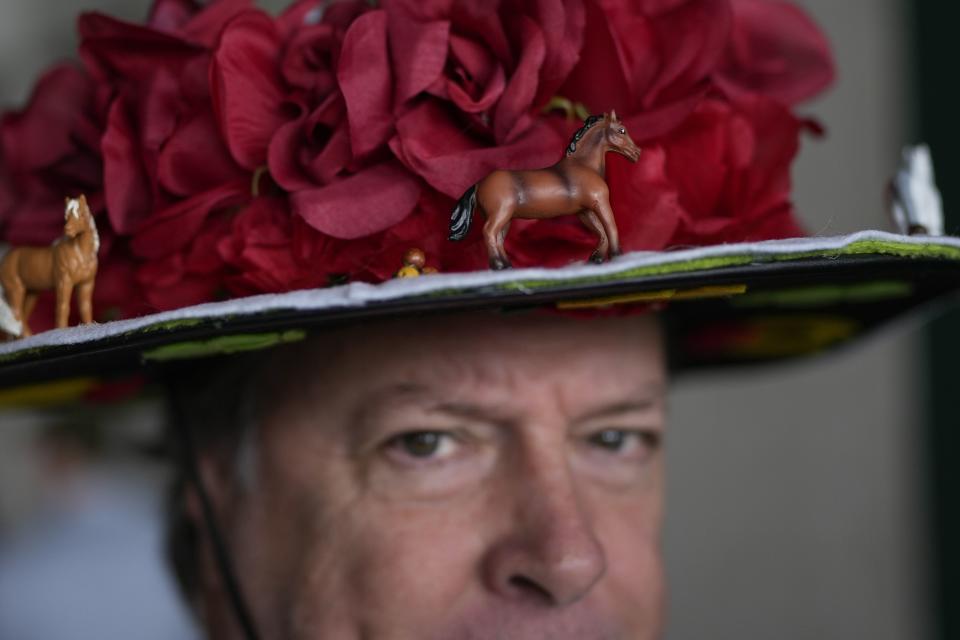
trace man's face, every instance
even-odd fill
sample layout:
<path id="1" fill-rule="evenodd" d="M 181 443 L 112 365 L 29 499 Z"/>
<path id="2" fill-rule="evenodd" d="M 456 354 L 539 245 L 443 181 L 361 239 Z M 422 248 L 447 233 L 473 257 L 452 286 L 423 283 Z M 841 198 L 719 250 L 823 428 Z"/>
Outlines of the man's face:
<path id="1" fill-rule="evenodd" d="M 663 460 L 659 445 L 664 422 L 665 378 L 661 338 L 651 318 L 573 320 L 554 316 L 478 316 L 407 321 L 341 331 L 275 357 L 261 392 L 266 399 L 238 478 L 214 491 L 241 584 L 263 637 L 300 639 L 653 638 L 659 634 L 663 589 L 659 540 L 662 516 Z"/>

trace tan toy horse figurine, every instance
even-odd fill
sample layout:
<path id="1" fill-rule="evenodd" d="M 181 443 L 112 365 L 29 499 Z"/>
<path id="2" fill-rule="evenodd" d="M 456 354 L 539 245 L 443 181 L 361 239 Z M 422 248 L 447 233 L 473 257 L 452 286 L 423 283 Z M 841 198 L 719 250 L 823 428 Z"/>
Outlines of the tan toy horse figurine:
<path id="1" fill-rule="evenodd" d="M 83 323 L 92 323 L 92 297 L 98 265 L 99 236 L 85 197 L 66 198 L 64 235 L 48 247 L 17 247 L 10 250 L 0 261 L 0 283 L 6 302 L 0 299 L 0 329 L 15 336 L 31 336 L 28 322 L 39 292 L 54 289 L 56 293 L 56 326 L 60 328 L 68 326 L 71 295 L 76 286 L 80 317 Z"/>
<path id="2" fill-rule="evenodd" d="M 609 202 L 608 188 L 605 182 L 605 154 L 610 151 L 620 153 L 635 163 L 641 152 L 613 111 L 602 116 L 590 116 L 572 138 L 564 158 L 554 165 L 545 169 L 522 171 L 496 170 L 470 188 L 461 198 L 452 212 L 449 239 L 462 240 L 469 231 L 474 210 L 478 205 L 486 218 L 483 235 L 492 269 L 503 269 L 511 266 L 504 248 L 504 238 L 513 218 L 541 219 L 576 214 L 584 225 L 597 234 L 600 243 L 590 257 L 591 262 L 600 262 L 620 254 L 618 231 Z"/>

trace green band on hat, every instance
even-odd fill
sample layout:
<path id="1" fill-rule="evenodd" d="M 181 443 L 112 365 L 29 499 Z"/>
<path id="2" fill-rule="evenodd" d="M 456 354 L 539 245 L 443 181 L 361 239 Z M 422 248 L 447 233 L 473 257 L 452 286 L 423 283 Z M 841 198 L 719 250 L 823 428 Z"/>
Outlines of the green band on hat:
<path id="1" fill-rule="evenodd" d="M 767 307 L 796 308 L 819 307 L 844 303 L 863 303 L 902 298 L 908 298 L 915 292 L 912 283 L 901 281 L 877 281 L 864 283 L 819 285 L 767 291 L 756 291 L 731 301 L 732 306 L 743 308 Z"/>
<path id="2" fill-rule="evenodd" d="M 301 341 L 305 339 L 307 333 L 303 330 L 295 329 L 282 332 L 277 332 L 253 334 L 243 334 L 220 336 L 207 340 L 181 342 L 162 346 L 142 353 L 142 359 L 147 362 L 164 362 L 210 356 L 227 355 L 264 349 L 272 347 Z"/>

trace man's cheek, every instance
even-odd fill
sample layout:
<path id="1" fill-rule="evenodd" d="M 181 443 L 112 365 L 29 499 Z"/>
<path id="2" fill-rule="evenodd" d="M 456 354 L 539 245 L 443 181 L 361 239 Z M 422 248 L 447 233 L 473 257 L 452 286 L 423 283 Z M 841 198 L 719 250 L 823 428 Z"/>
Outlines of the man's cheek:
<path id="1" fill-rule="evenodd" d="M 475 581 L 482 544 L 462 511 L 456 508 L 431 506 L 416 508 L 364 508 L 358 506 L 341 527 L 337 543 L 322 545 L 312 557 L 311 564 L 316 567 L 311 582 L 310 599 L 338 598 L 349 609 L 354 620 L 351 626 L 373 635 L 382 634 L 386 637 L 413 637 L 444 621 L 471 591 L 471 582 Z M 319 607 L 327 609 L 324 603 L 318 602 Z"/>
<path id="2" fill-rule="evenodd" d="M 605 607 L 631 632 L 630 638 L 656 638 L 662 623 L 662 609 L 665 588 L 660 543 L 661 506 L 658 500 L 641 500 L 632 504 L 621 504 L 606 511 L 598 520 L 599 533 L 608 561 L 607 573 L 601 585 Z"/>
<path id="3" fill-rule="evenodd" d="M 628 631 L 627 637 L 636 640 L 651 640 L 660 638 L 664 620 L 665 585 L 660 554 L 648 548 L 636 550 L 630 561 L 616 568 L 611 576 L 611 591 L 616 595 L 613 599 L 617 608 L 617 618 L 622 621 L 622 627 Z"/>

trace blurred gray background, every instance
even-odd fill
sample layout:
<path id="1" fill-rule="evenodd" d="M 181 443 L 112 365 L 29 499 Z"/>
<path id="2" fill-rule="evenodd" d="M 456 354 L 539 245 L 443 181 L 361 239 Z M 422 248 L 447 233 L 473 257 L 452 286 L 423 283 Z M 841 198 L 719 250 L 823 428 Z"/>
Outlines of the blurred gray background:
<path id="1" fill-rule="evenodd" d="M 670 638 L 776 638 L 780 639 L 839 638 L 905 639 L 930 637 L 932 621 L 928 575 L 922 393 L 925 365 L 917 326 L 908 324 L 827 359 L 747 375 L 704 378 L 680 385 L 673 397 L 666 549 L 672 592 Z M 900 148 L 911 141 L 910 45 L 905 5 L 898 0 L 804 0 L 800 3 L 817 19 L 833 45 L 838 67 L 838 84 L 824 97 L 801 108 L 827 125 L 828 137 L 805 143 L 795 170 L 795 201 L 810 232 L 822 236 L 869 228 L 889 229 L 883 201 L 883 186 L 897 164 Z"/>
<path id="2" fill-rule="evenodd" d="M 665 540 L 671 592 L 668 638 L 775 638 L 783 640 L 818 638 L 870 638 L 877 640 L 929 637 L 931 625 L 924 478 L 921 392 L 925 377 L 917 326 L 908 324 L 833 357 L 755 373 L 696 378 L 678 383 L 672 396 L 667 530 Z M 909 141 L 911 97 L 907 92 L 910 61 L 908 26 L 900 0 L 800 0 L 828 33 L 840 70 L 837 86 L 825 97 L 800 109 L 825 123 L 829 135 L 823 140 L 806 140 L 795 170 L 795 199 L 810 233 L 829 236 L 866 228 L 889 229 L 882 198 L 884 183 L 896 166 L 901 146 Z M 0 103 L 8 107 L 24 102 L 34 79 L 45 66 L 75 50 L 74 15 L 82 8 L 102 8 L 121 17 L 142 18 L 148 0 L 3 0 L 0 10 Z M 29 510 L 31 490 L 20 452 L 23 428 L 0 428 L 0 528 Z M 261 3 L 274 8 L 283 2 Z"/>

